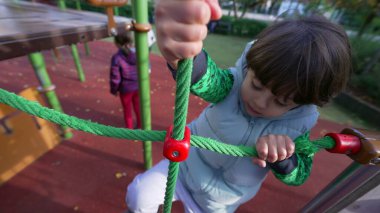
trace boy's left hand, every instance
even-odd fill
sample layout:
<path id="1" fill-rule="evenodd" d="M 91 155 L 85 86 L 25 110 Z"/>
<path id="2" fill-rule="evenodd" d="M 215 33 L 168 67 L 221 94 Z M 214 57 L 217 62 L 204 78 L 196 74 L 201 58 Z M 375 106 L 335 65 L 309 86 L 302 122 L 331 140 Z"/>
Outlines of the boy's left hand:
<path id="1" fill-rule="evenodd" d="M 287 136 L 285 135 L 274 135 L 270 134 L 270 135 L 263 136 L 259 138 L 256 144 L 256 150 L 258 154 L 258 158 L 254 158 L 253 161 L 256 164 L 261 167 L 266 167 L 266 161 L 272 163 L 273 163 L 277 161 L 281 161 L 286 159 L 293 155 L 295 148 L 294 142 Z"/>

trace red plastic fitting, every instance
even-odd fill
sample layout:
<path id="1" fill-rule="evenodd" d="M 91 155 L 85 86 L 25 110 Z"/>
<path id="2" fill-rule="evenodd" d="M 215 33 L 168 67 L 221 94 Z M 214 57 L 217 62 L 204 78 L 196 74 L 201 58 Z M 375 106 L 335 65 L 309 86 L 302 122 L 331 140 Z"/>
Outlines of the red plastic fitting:
<path id="1" fill-rule="evenodd" d="M 163 151 L 163 155 L 168 159 L 174 162 L 180 162 L 186 160 L 188 156 L 190 147 L 190 138 L 191 134 L 190 130 L 186 125 L 185 127 L 184 138 L 181 140 L 177 140 L 172 138 L 173 125 L 171 125 L 168 130 L 165 137 Z"/>
<path id="2" fill-rule="evenodd" d="M 354 154 L 360 151 L 361 147 L 361 143 L 360 138 L 356 136 L 343 134 L 335 133 L 329 133 L 324 136 L 328 136 L 334 139 L 335 143 L 335 146 L 331 149 L 325 149 L 328 151 L 332 153 L 350 154 Z"/>

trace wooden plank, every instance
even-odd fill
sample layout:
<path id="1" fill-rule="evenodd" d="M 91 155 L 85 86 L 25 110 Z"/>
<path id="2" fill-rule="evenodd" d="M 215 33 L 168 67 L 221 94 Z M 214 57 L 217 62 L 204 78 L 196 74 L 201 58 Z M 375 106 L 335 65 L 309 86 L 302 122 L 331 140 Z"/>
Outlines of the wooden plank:
<path id="1" fill-rule="evenodd" d="M 81 42 L 85 42 L 108 37 L 107 20 L 106 15 L 91 12 L 68 10 L 63 11 L 56 7 L 44 4 L 20 1 L 16 2 L 3 0 L 0 0 L 0 60 L 3 60 L 25 55 L 34 52 L 53 48 L 59 46 L 68 45 Z M 114 17 L 117 24 L 117 30 L 121 32 L 125 31 L 127 26 L 130 22 L 130 19 L 121 17 Z"/>

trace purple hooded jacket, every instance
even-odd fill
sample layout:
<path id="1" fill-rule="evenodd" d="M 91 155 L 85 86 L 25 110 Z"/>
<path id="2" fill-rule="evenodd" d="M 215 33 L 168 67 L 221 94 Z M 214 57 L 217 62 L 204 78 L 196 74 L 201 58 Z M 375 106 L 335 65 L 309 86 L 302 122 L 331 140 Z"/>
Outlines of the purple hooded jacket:
<path id="1" fill-rule="evenodd" d="M 129 52 L 128 57 L 120 48 L 117 53 L 113 55 L 111 60 L 110 77 L 110 87 L 111 93 L 115 95 L 119 92 L 122 94 L 129 92 L 132 92 L 138 90 L 138 76 L 136 62 L 136 55 L 134 51 Z"/>

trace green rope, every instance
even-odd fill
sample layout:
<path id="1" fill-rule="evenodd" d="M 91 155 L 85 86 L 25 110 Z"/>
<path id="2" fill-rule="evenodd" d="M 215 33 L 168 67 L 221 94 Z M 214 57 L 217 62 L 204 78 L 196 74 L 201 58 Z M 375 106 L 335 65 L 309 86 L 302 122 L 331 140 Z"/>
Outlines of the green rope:
<path id="1" fill-rule="evenodd" d="M 0 88 L 0 102 L 8 105 L 12 107 L 52 122 L 58 124 L 67 126 L 77 130 L 79 130 L 97 135 L 118 138 L 124 139 L 139 140 L 145 141 L 146 140 L 159 141 L 163 141 L 165 136 L 165 131 L 139 130 L 133 130 L 122 128 L 117 128 L 100 124 L 70 116 L 50 108 L 45 107 L 41 106 L 38 102 L 29 101 L 24 98 L 13 93 L 8 92 Z"/>
<path id="2" fill-rule="evenodd" d="M 191 79 L 192 68 L 193 66 L 192 59 L 185 59 L 187 60 L 180 61 L 176 77 L 176 83 L 177 81 L 176 88 L 175 106 L 174 117 L 174 121 L 173 138 L 177 140 L 183 139 L 184 131 L 185 127 L 188 108 L 188 103 L 190 91 Z"/>
<path id="3" fill-rule="evenodd" d="M 65 114 L 61 112 L 42 106 L 37 102 L 27 100 L 24 98 L 13 93 L 7 91 L 0 88 L 0 102 L 22 111 L 60 125 L 64 125 L 74 129 L 79 130 L 97 135 L 123 139 L 137 140 L 142 141 L 164 141 L 166 131 L 144 130 L 134 130 L 109 126 L 96 123 Z M 195 135 L 191 135 L 191 145 L 195 147 L 204 149 L 227 155 L 238 157 L 257 157 L 256 147 L 238 146 L 227 144 L 208 138 Z M 298 137 L 294 140 L 296 149 L 295 152 L 310 155 L 315 153 L 322 149 L 330 149 L 335 146 L 335 142 L 332 138 L 327 136 L 311 141 L 309 138 L 309 133 Z M 168 175 L 167 188 L 168 193 L 164 195 L 171 198 L 165 200 L 166 206 L 163 210 L 170 212 L 171 206 L 171 199 L 174 193 L 176 180 L 179 170 L 179 163 L 171 162 L 169 166 L 169 171 Z M 178 125 L 184 125 L 184 120 L 180 117 L 187 114 L 180 110 L 179 109 L 176 114 L 175 120 Z M 179 128 L 183 131 L 177 134 L 183 134 L 184 128 Z M 183 104 L 188 102 L 180 100 L 182 105 Z"/>
<path id="4" fill-rule="evenodd" d="M 148 130 L 134 130 L 123 128 L 118 128 L 96 123 L 65 114 L 61 112 L 40 105 L 38 102 L 26 100 L 26 99 L 13 93 L 7 91 L 0 88 L 0 102 L 27 113 L 60 125 L 65 125 L 71 128 L 101 136 L 123 139 L 136 140 L 144 141 L 145 140 L 161 142 L 165 139 L 166 131 Z M 254 147 L 238 146 L 227 144 L 208 138 L 195 135 L 191 135 L 191 145 L 195 147 L 204 149 L 232 156 L 239 157 L 258 156 Z M 330 149 L 334 147 L 335 142 L 332 138 L 327 136 L 311 141 L 308 134 L 305 134 L 295 139 L 296 149 L 297 153 L 311 154 L 317 152 L 321 149 Z"/>
<path id="5" fill-rule="evenodd" d="M 174 123 L 172 139 L 173 138 L 177 140 L 182 140 L 184 136 L 184 132 L 186 124 L 187 113 L 188 109 L 188 104 L 190 91 L 191 79 L 191 75 L 193 67 L 192 59 L 186 59 L 179 62 L 179 65 L 176 77 L 176 95 L 175 100 Z M 166 187 L 164 202 L 164 213 L 170 213 L 172 205 L 172 200 L 174 193 L 178 175 L 179 171 L 179 163 L 170 162 Z"/>

